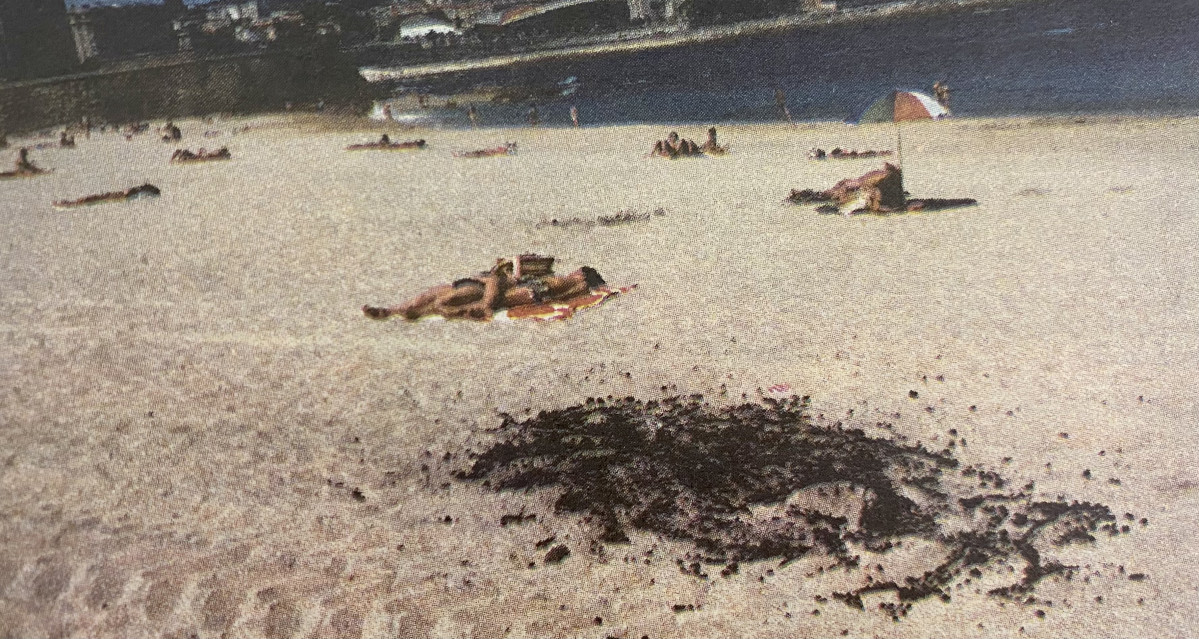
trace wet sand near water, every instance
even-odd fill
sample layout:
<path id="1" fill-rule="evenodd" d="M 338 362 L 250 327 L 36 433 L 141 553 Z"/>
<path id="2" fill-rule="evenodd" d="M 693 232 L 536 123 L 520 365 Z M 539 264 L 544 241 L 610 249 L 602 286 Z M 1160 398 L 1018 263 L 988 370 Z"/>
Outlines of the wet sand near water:
<path id="1" fill-rule="evenodd" d="M 792 188 L 824 188 L 882 165 L 880 160 L 808 161 L 809 148 L 895 148 L 893 126 L 721 126 L 726 157 L 669 161 L 644 157 L 668 127 L 391 132 L 394 140 L 425 138 L 430 149 L 411 153 L 346 153 L 345 145 L 377 139 L 379 131 L 276 117 L 214 124 L 183 122 L 183 146 L 230 147 L 231 162 L 172 167 L 171 147 L 153 137 L 77 136 L 78 148 L 35 151 L 32 160 L 55 173 L 0 186 L 0 635 L 25 636 L 798 636 L 1188 636 L 1199 632 L 1193 604 L 1199 511 L 1195 391 L 1199 365 L 1199 191 L 1184 178 L 1199 142 L 1195 119 L 965 120 L 903 127 L 907 189 L 917 198 L 976 197 L 979 206 L 937 213 L 845 218 L 782 203 Z M 819 557 L 741 562 L 736 573 L 686 574 L 675 561 L 695 551 L 687 541 L 627 527 L 628 543 L 594 544 L 603 530 L 576 513 L 554 514 L 554 491 L 500 492 L 453 476 L 491 443 L 502 412 L 524 419 L 607 395 L 651 400 L 702 393 L 715 406 L 755 402 L 775 383 L 811 397 L 811 419 L 939 450 L 953 440 L 957 462 L 995 471 L 1043 499 L 1103 503 L 1131 532 L 1057 550 L 1076 573 L 1043 579 L 1031 604 L 986 594 L 1003 581 L 955 582 L 951 600 L 919 600 L 895 623 L 886 608 L 894 593 L 863 595 L 864 611 L 826 595 L 865 586 L 869 565 L 833 568 Z M 389 304 L 528 250 L 556 256 L 561 271 L 592 265 L 613 285 L 639 284 L 636 291 L 554 324 L 371 321 L 360 307 Z M 150 182 L 163 190 L 160 198 L 59 212 L 50 203 Z M 881 559 L 892 573 L 931 548 L 917 537 Z M 464 161 L 450 154 L 511 141 L 520 147 L 515 156 Z M 550 224 L 663 209 L 624 225 Z M 682 136 L 701 140 L 705 127 L 677 127 Z M 201 140 L 205 129 L 251 131 Z"/>

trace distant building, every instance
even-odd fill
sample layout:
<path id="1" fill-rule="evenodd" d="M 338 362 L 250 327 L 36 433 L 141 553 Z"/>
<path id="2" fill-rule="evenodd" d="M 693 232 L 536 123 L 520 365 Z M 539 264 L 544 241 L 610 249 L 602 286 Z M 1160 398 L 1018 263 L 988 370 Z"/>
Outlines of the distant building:
<path id="1" fill-rule="evenodd" d="M 76 56 L 81 63 L 94 59 L 111 60 L 166 53 L 176 50 L 177 44 L 172 25 L 175 15 L 174 10 L 167 6 L 156 4 L 132 4 L 125 6 L 108 6 L 86 7 L 69 12 L 69 20 Z"/>
<path id="2" fill-rule="evenodd" d="M 217 28 L 242 23 L 250 23 L 257 22 L 260 16 L 258 0 L 224 0 L 205 5 L 207 24 Z"/>
<path id="3" fill-rule="evenodd" d="M 94 27 L 90 16 L 85 12 L 77 10 L 69 13 L 69 21 L 74 41 L 76 54 L 79 62 L 83 63 L 99 55 L 99 50 L 96 43 Z"/>
<path id="4" fill-rule="evenodd" d="M 19 79 L 51 76 L 70 72 L 77 66 L 78 61 L 64 0 L 0 0 L 0 79 Z"/>
<path id="5" fill-rule="evenodd" d="M 459 34 L 460 30 L 451 22 L 447 19 L 433 15 L 418 15 L 407 18 L 401 22 L 396 36 L 401 39 L 410 38 L 418 38 L 426 36 L 431 32 L 437 35 L 452 34 Z"/>

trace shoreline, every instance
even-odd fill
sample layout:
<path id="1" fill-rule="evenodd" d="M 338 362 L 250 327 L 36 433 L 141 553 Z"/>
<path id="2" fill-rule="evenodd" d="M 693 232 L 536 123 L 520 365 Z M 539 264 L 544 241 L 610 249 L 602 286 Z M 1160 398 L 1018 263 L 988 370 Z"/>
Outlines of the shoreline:
<path id="1" fill-rule="evenodd" d="M 360 75 L 371 83 L 432 76 L 587 56 L 644 51 L 712 42 L 748 36 L 806 28 L 828 27 L 965 10 L 991 6 L 1004 6 L 1022 4 L 1030 0 L 951 0 L 928 2 L 917 0 L 904 0 L 877 6 L 841 11 L 830 14 L 803 14 L 688 30 L 684 27 L 667 28 L 629 41 L 599 43 L 462 60 L 401 66 L 364 66 L 359 68 Z"/>

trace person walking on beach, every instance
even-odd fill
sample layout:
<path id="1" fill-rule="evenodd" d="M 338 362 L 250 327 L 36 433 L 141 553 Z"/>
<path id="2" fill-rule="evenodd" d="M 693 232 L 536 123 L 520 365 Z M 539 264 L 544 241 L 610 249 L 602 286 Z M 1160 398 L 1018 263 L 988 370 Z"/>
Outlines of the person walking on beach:
<path id="1" fill-rule="evenodd" d="M 574 127 L 577 128 L 580 126 L 579 119 L 579 112 L 577 106 L 572 105 L 570 109 L 570 116 Z"/>
<path id="2" fill-rule="evenodd" d="M 475 105 L 472 103 L 468 105 L 467 114 L 471 124 L 472 128 L 478 128 L 478 113 Z"/>
<path id="3" fill-rule="evenodd" d="M 540 122 L 540 118 L 538 109 L 536 103 L 532 103 L 529 111 L 527 117 L 529 126 L 534 127 L 538 126 Z"/>

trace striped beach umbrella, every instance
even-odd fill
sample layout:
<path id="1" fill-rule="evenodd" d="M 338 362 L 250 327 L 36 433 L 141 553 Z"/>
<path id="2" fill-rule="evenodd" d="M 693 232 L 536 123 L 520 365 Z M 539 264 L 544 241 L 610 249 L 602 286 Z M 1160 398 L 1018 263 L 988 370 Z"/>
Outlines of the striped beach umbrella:
<path id="1" fill-rule="evenodd" d="M 904 169 L 903 160 L 901 123 L 919 120 L 936 120 L 950 115 L 948 109 L 926 94 L 913 91 L 905 91 L 895 90 L 877 100 L 860 116 L 859 123 L 896 123 L 896 159 L 899 166 Z"/>
<path id="2" fill-rule="evenodd" d="M 893 91 L 874 102 L 862 115 L 859 122 L 864 123 L 902 122 L 916 120 L 931 119 L 935 120 L 949 115 L 949 111 L 930 96 L 922 93 L 911 91 Z"/>

